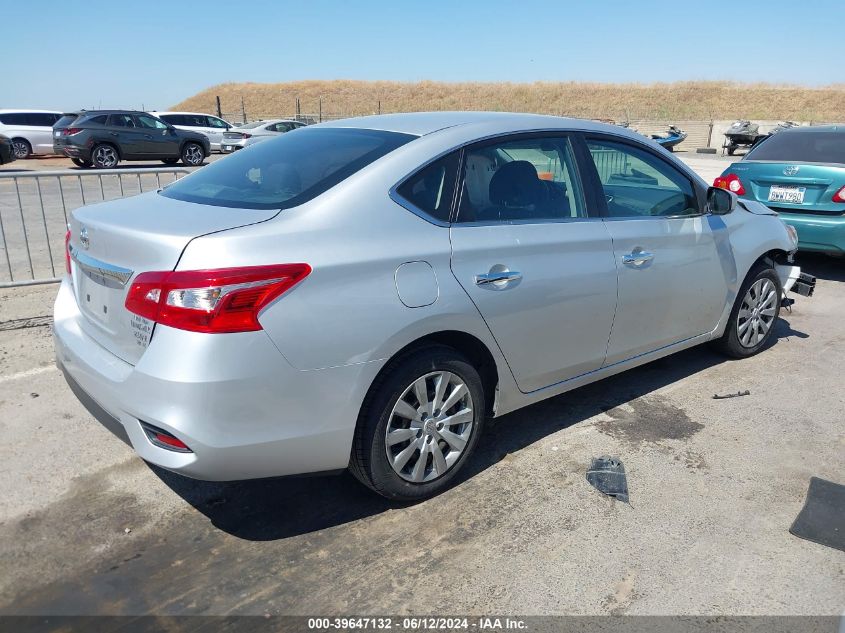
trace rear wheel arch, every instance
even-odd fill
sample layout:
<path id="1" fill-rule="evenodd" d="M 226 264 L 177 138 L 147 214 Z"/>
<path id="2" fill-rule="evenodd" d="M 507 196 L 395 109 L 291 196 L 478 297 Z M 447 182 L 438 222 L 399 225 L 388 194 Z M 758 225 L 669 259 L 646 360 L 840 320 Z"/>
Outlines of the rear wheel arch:
<path id="1" fill-rule="evenodd" d="M 486 416 L 492 416 L 494 409 L 496 392 L 499 382 L 499 374 L 495 359 L 488 346 L 474 335 L 459 330 L 448 330 L 431 333 L 423 336 L 406 345 L 391 356 L 372 382 L 365 398 L 365 402 L 381 382 L 383 376 L 396 361 L 409 354 L 426 347 L 439 345 L 449 347 L 465 357 L 480 374 L 484 391 L 485 409 Z"/>

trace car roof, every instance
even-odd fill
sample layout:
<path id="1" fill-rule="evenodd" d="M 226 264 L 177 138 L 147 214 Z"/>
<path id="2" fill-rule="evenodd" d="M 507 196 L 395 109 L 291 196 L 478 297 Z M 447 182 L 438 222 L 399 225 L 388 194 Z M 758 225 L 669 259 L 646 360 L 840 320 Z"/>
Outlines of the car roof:
<path id="1" fill-rule="evenodd" d="M 121 109 L 101 109 L 99 110 L 83 110 L 66 112 L 64 116 L 75 115 L 80 116 L 92 114 L 150 114 L 145 111 Z"/>
<path id="2" fill-rule="evenodd" d="M 778 132 L 779 135 L 789 133 L 789 134 L 802 133 L 831 132 L 845 134 L 845 125 L 841 124 L 833 124 L 829 125 L 798 126 L 785 129 Z"/>
<path id="3" fill-rule="evenodd" d="M 0 114 L 25 113 L 40 113 L 59 114 L 63 112 L 54 110 L 30 109 L 0 109 Z"/>
<path id="4" fill-rule="evenodd" d="M 252 124 L 273 124 L 282 122 L 299 123 L 293 119 L 265 119 L 267 120 L 250 121 L 252 122 L 237 125 L 238 128 L 243 125 Z"/>
<path id="5" fill-rule="evenodd" d="M 611 131 L 637 137 L 635 133 L 621 127 L 588 120 L 526 113 L 471 111 L 447 112 L 420 112 L 366 116 L 340 120 L 319 124 L 322 127 L 334 127 L 359 128 L 397 132 L 422 136 L 448 128 L 469 125 L 483 125 L 485 129 L 505 133 L 511 130 L 540 129 L 572 129 L 602 131 Z"/>

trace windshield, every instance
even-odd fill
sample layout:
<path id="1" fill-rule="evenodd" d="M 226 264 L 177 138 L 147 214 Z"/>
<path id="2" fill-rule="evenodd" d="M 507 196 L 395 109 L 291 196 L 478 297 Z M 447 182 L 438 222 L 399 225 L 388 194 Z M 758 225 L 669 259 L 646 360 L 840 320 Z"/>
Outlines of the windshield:
<path id="1" fill-rule="evenodd" d="M 745 160 L 773 161 L 782 162 L 827 163 L 845 164 L 845 131 L 831 131 L 789 130 L 773 135 L 763 141 L 746 155 Z"/>
<path id="2" fill-rule="evenodd" d="M 172 184 L 159 192 L 163 196 L 180 200 L 215 206 L 252 209 L 286 209 L 309 201 L 389 152 L 416 138 L 410 135 L 384 131 L 344 128 L 304 128 L 252 146 L 211 164 Z"/>

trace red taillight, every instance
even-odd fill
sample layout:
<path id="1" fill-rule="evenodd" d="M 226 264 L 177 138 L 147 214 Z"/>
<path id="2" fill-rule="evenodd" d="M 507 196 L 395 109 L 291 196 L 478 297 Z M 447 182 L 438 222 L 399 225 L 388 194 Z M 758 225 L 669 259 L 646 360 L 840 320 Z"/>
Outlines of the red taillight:
<path id="1" fill-rule="evenodd" d="M 277 265 L 195 271 L 149 272 L 139 274 L 132 283 L 125 302 L 127 310 L 142 317 L 170 327 L 204 333 L 229 333 L 261 330 L 258 315 L 264 307 L 297 284 L 310 274 L 312 268 L 307 264 L 283 264 Z"/>
<path id="2" fill-rule="evenodd" d="M 82 128 L 67 128 L 62 130 L 62 135 L 64 136 L 68 136 L 76 134 L 82 131 Z"/>
<path id="3" fill-rule="evenodd" d="M 241 135 L 243 139 L 246 139 L 251 138 L 252 135 L 247 133 L 242 133 Z"/>
<path id="4" fill-rule="evenodd" d="M 714 181 L 713 186 L 716 187 L 728 190 L 738 195 L 742 195 L 746 193 L 746 191 L 741 181 L 737 175 L 732 173 L 726 174 L 728 175 L 717 177 Z"/>
<path id="5" fill-rule="evenodd" d="M 70 245 L 71 233 L 70 229 L 68 229 L 65 236 L 65 257 L 66 271 L 69 276 L 71 273 L 71 266 Z"/>
<path id="6" fill-rule="evenodd" d="M 845 185 L 836 192 L 832 198 L 833 202 L 841 203 L 845 203 Z"/>

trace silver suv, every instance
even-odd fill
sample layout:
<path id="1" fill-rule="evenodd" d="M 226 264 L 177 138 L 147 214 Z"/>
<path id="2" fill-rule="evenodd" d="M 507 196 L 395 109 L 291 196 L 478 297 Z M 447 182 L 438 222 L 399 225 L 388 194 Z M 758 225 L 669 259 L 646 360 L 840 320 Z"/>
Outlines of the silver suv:
<path id="1" fill-rule="evenodd" d="M 34 155 L 53 155 L 52 126 L 61 118 L 62 113 L 54 111 L 38 110 L 7 110 L 0 110 L 0 134 L 12 139 L 15 157 L 19 159 L 24 159 Z"/>

